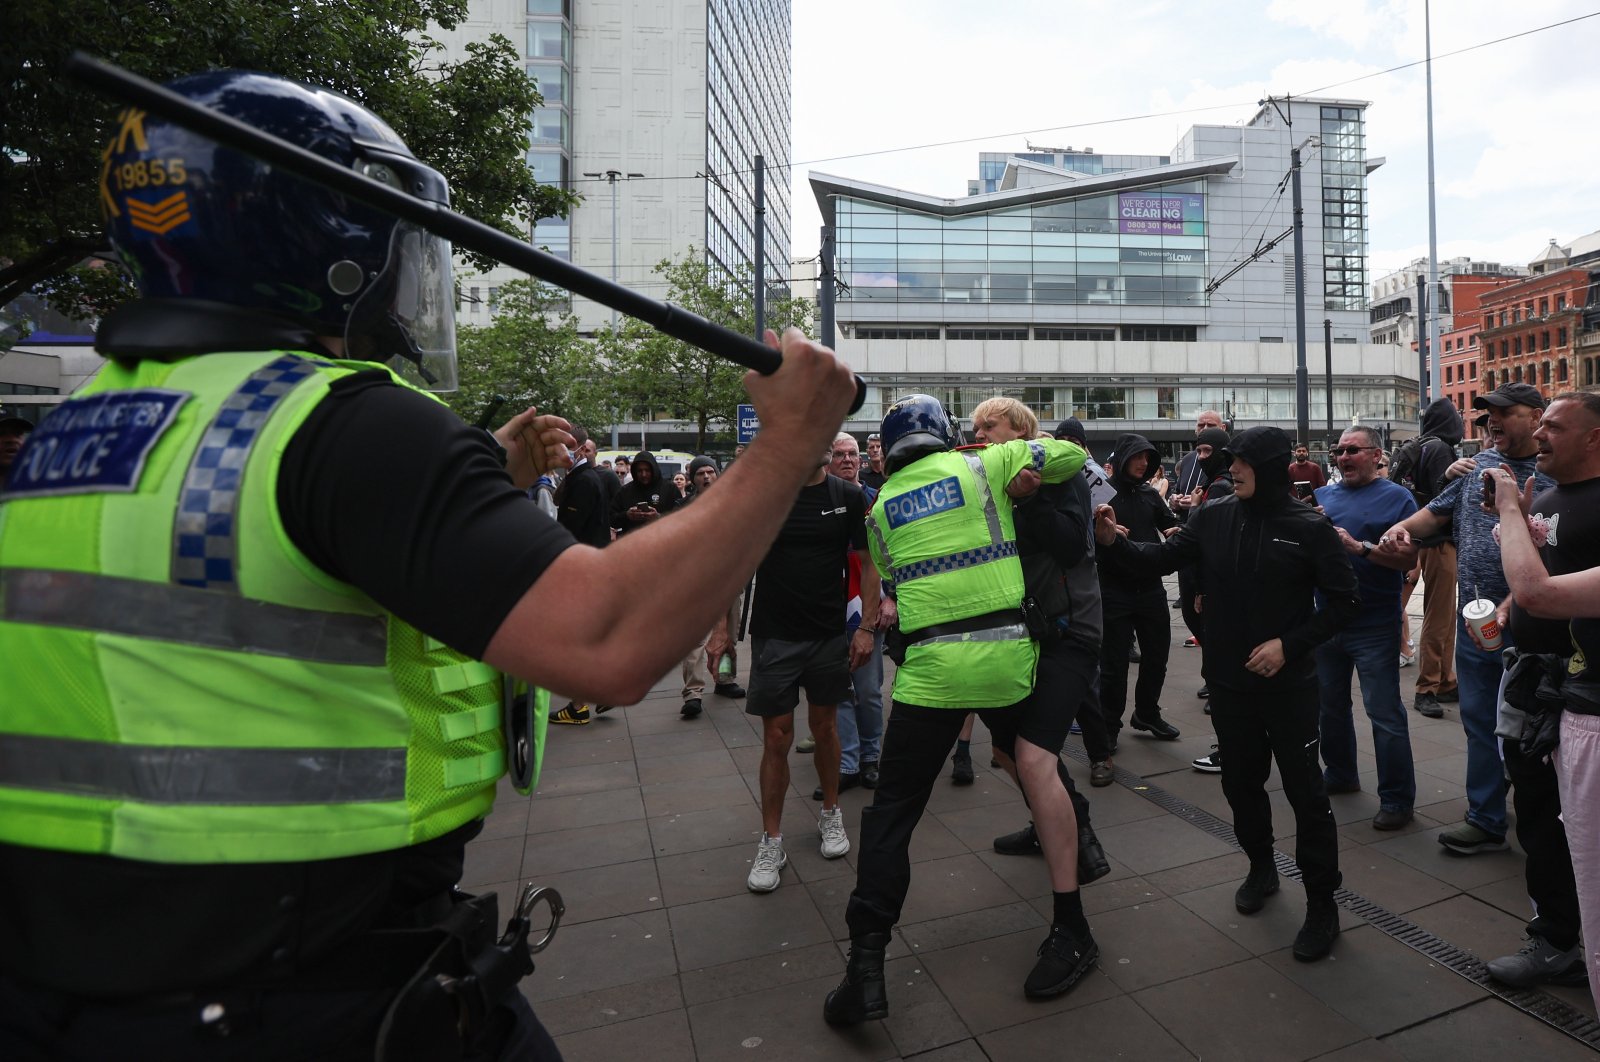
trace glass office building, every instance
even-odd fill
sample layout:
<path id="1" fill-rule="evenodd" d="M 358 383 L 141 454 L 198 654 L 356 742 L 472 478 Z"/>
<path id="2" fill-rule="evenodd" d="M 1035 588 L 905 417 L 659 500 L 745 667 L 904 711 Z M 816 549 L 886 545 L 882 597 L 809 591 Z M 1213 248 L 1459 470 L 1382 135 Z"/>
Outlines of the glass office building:
<path id="1" fill-rule="evenodd" d="M 1140 190 L 1079 196 L 956 216 L 940 216 L 859 198 L 840 197 L 836 206 L 837 269 L 850 301 L 995 303 L 1092 306 L 1137 305 L 1204 306 L 1207 265 L 1205 181 L 1160 183 Z"/>

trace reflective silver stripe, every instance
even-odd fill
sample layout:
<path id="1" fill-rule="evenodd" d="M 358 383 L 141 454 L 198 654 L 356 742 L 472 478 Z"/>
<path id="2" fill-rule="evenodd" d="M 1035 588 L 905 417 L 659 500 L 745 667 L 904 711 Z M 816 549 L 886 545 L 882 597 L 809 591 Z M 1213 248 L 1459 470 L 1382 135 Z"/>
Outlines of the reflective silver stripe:
<path id="1" fill-rule="evenodd" d="M 287 806 L 399 801 L 405 797 L 406 748 L 307 749 L 143 746 L 11 734 L 0 736 L 0 785 L 102 798 L 134 800 L 150 804 Z"/>
<path id="2" fill-rule="evenodd" d="M 884 536 L 875 518 L 869 509 L 866 519 L 867 526 L 877 544 L 884 567 L 893 570 L 893 562 Z"/>
<path id="3" fill-rule="evenodd" d="M 385 617 L 309 610 L 238 597 L 234 594 L 90 573 L 36 569 L 0 568 L 0 616 L 8 621 L 116 634 L 323 663 L 382 667 L 386 663 L 387 625 Z"/>
<path id="4" fill-rule="evenodd" d="M 916 641 L 913 645 L 964 642 L 989 642 L 1022 640 L 1028 637 L 1025 625 L 1018 623 L 995 628 L 937 636 Z"/>
<path id="5" fill-rule="evenodd" d="M 966 451 L 963 455 L 974 474 L 983 502 L 983 508 L 992 544 L 999 545 L 1005 541 L 994 499 L 987 477 L 987 471 L 978 453 Z"/>

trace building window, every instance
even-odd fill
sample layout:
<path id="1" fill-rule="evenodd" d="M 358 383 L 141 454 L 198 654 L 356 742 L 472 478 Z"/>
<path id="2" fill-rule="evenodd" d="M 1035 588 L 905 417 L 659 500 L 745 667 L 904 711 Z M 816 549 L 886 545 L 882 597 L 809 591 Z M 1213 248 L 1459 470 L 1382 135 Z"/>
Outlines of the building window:
<path id="1" fill-rule="evenodd" d="M 856 326 L 855 337 L 861 339 L 939 340 L 940 336 L 939 326 L 883 327 L 868 327 Z"/>
<path id="2" fill-rule="evenodd" d="M 1568 336 L 1567 329 L 1563 327 L 1557 330 L 1557 346 L 1564 349 L 1568 344 Z"/>
<path id="3" fill-rule="evenodd" d="M 1115 341 L 1117 331 L 1113 328 L 1073 328 L 1036 326 L 1034 330 L 1034 339 L 1042 341 Z"/>
<path id="4" fill-rule="evenodd" d="M 1028 328 L 983 326 L 959 328 L 953 327 L 946 329 L 946 338 L 953 340 L 1028 340 Z"/>
<path id="5" fill-rule="evenodd" d="M 1280 344 L 1284 342 L 1283 336 L 1275 336 L 1261 335 L 1258 342 L 1267 343 Z"/>
<path id="6" fill-rule="evenodd" d="M 1512 341 L 1512 351 L 1513 355 L 1519 355 L 1523 354 L 1522 336 L 1515 336 Z"/>
<path id="7" fill-rule="evenodd" d="M 1476 332 L 1468 337 L 1469 346 L 1474 347 L 1478 346 L 1478 337 Z"/>
<path id="8" fill-rule="evenodd" d="M 1566 358 L 1562 356 L 1557 363 L 1557 378 L 1558 382 L 1566 382 L 1568 379 L 1568 362 Z"/>
<path id="9" fill-rule="evenodd" d="M 469 289 L 470 313 L 475 314 L 481 312 L 480 288 L 474 286 Z"/>
<path id="10" fill-rule="evenodd" d="M 1095 387 L 1091 388 L 1072 388 L 1070 392 L 1070 402 L 1074 416 L 1084 419 L 1127 419 L 1128 392 L 1125 388 Z"/>
<path id="11" fill-rule="evenodd" d="M 1549 331 L 1544 331 L 1540 333 L 1540 351 L 1549 351 L 1551 344 L 1551 335 Z"/>
<path id="12" fill-rule="evenodd" d="M 488 310 L 492 314 L 498 310 L 499 304 L 499 287 L 495 286 L 488 287 Z"/>
<path id="13" fill-rule="evenodd" d="M 1557 296 L 1556 308 L 1557 312 L 1565 311 L 1567 303 L 1566 296 L 1563 294 Z"/>
<path id="14" fill-rule="evenodd" d="M 1197 342 L 1197 326 L 1170 325 L 1166 326 L 1146 325 L 1129 325 L 1122 328 L 1122 337 L 1124 341 Z"/>

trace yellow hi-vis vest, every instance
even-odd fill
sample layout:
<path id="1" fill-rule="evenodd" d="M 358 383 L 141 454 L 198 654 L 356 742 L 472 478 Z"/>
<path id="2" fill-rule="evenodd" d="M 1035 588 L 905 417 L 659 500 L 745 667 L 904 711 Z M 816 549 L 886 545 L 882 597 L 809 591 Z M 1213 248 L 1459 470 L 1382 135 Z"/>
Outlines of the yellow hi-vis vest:
<path id="1" fill-rule="evenodd" d="M 901 631 L 909 632 L 1011 609 L 1017 618 L 983 630 L 939 634 L 910 644 L 892 691 L 897 701 L 924 706 L 967 709 L 1010 706 L 1031 694 L 1038 652 L 1020 616 L 1026 583 L 1017 553 L 1012 505 L 1003 488 L 1021 468 L 1035 468 L 1045 482 L 1061 482 L 1080 472 L 1087 455 L 1073 443 L 1018 440 L 995 446 L 930 454 L 896 471 L 883 486 L 868 517 L 869 547 L 879 572 L 895 591 Z"/>
<path id="2" fill-rule="evenodd" d="M 0 842 L 164 863 L 299 862 L 397 849 L 443 835 L 490 810 L 505 763 L 501 676 L 394 617 L 360 591 L 321 572 L 289 541 L 275 501 L 280 460 L 291 438 L 337 378 L 375 366 L 278 351 L 213 354 L 172 362 L 107 363 L 96 380 L 58 408 L 29 438 L 0 497 L 0 684 Z"/>

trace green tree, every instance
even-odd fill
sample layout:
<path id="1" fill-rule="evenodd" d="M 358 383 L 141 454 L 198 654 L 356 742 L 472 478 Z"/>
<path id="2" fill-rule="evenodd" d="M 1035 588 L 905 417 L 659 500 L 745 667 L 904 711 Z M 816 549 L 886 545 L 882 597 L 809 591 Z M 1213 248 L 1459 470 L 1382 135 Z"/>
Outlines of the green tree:
<path id="1" fill-rule="evenodd" d="M 0 307 L 30 289 L 47 295 L 58 310 L 81 318 L 98 315 L 128 296 L 130 289 L 120 270 L 86 270 L 78 263 L 110 254 L 103 237 L 96 190 L 102 148 L 118 105 L 63 77 L 62 65 L 72 49 L 80 48 L 160 82 L 206 69 L 231 67 L 267 71 L 330 87 L 359 101 L 391 124 L 419 158 L 441 171 L 450 182 L 455 208 L 520 236 L 536 218 L 564 215 L 573 198 L 567 192 L 535 184 L 525 160 L 529 114 L 543 101 L 524 71 L 520 50 L 503 37 L 469 45 L 465 59 L 444 61 L 439 44 L 425 34 L 431 25 L 451 29 L 467 15 L 467 0 L 346 0 L 295 4 L 285 0 L 56 0 L 0 5 L 0 83 L 5 89 L 0 111 Z"/>
<path id="2" fill-rule="evenodd" d="M 497 394 L 508 400 L 495 419 L 497 423 L 532 404 L 595 431 L 612 420 L 616 397 L 605 387 L 611 375 L 594 371 L 594 349 L 578 335 L 577 322 L 561 292 L 534 281 L 517 280 L 500 288 L 492 322 L 486 326 L 461 328 L 456 336 L 461 385 L 448 402 L 465 421 L 476 421 Z"/>
<path id="3" fill-rule="evenodd" d="M 695 424 L 697 451 L 703 451 L 713 424 L 730 424 L 738 404 L 746 399 L 742 383 L 746 370 L 733 362 L 661 333 L 635 320 L 621 324 L 617 336 L 604 340 L 608 364 L 617 368 L 620 396 L 626 408 L 632 413 L 656 412 Z M 667 284 L 666 300 L 745 335 L 754 334 L 754 292 L 748 272 L 731 278 L 692 246 L 679 258 L 662 260 L 653 269 Z M 766 326 L 779 332 L 791 325 L 810 331 L 810 303 L 773 292 L 766 301 Z"/>

